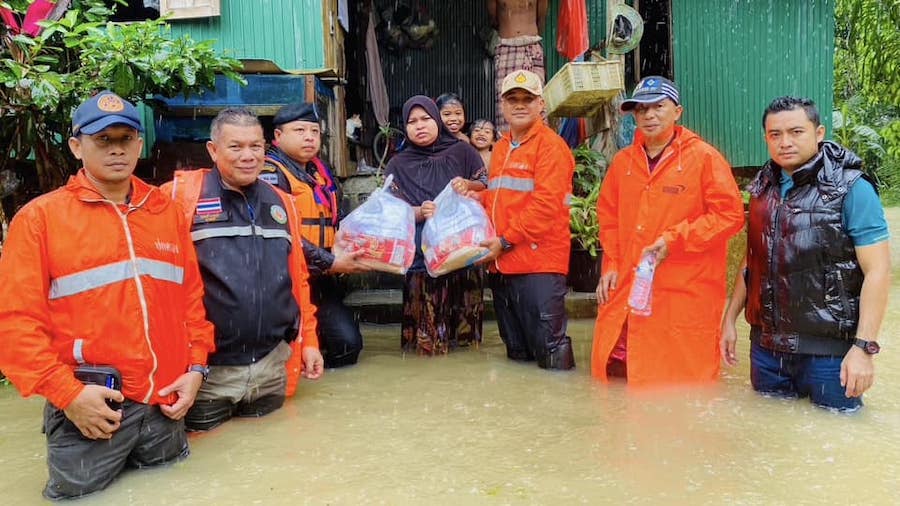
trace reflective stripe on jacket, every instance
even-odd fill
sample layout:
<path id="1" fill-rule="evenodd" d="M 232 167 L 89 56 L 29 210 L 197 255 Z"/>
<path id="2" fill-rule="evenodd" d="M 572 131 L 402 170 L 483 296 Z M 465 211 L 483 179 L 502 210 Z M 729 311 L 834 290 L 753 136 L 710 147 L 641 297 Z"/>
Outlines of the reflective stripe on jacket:
<path id="1" fill-rule="evenodd" d="M 186 372 L 190 364 L 206 364 L 207 353 L 214 349 L 212 325 L 205 319 L 202 284 L 187 225 L 177 207 L 157 189 L 133 177 L 130 204 L 118 205 L 104 199 L 92 186 L 83 169 L 62 188 L 33 200 L 14 217 L 0 262 L 0 368 L 25 396 L 37 393 L 64 410 L 84 387 L 73 376 L 73 368 L 80 363 L 111 366 L 121 371 L 124 397 L 140 403 L 171 404 L 177 399 L 175 393 L 163 399 L 155 393 Z"/>
<path id="2" fill-rule="evenodd" d="M 513 245 L 512 249 L 500 255 L 492 267 L 504 274 L 539 273 L 554 273 L 567 274 L 571 242 L 569 204 L 575 163 L 569 147 L 554 131 L 539 121 L 525 135 L 514 148 L 510 134 L 506 133 L 493 147 L 487 189 L 481 197 L 487 213 L 494 225 L 498 236 L 502 236 Z"/>
<path id="3" fill-rule="evenodd" d="M 265 263 L 266 272 L 260 271 L 259 275 L 271 276 L 271 283 L 278 283 L 280 271 L 288 270 L 294 309 L 294 317 L 299 318 L 299 337 L 291 342 L 293 353 L 288 363 L 288 395 L 292 395 L 302 368 L 301 348 L 309 347 L 318 348 L 316 309 L 311 301 L 308 280 L 308 272 L 301 245 L 302 238 L 297 227 L 299 218 L 290 196 L 263 181 L 257 181 L 258 191 L 272 194 L 272 198 L 278 199 L 286 214 L 287 235 L 283 236 L 278 227 L 249 227 L 238 219 L 217 226 L 209 227 L 194 225 L 194 243 L 212 238 L 226 238 L 230 241 L 246 233 L 253 236 L 289 241 L 289 248 L 280 250 L 287 252 L 284 260 L 276 260 L 277 251 L 270 251 L 270 262 Z M 200 198 L 208 175 L 211 180 L 214 172 L 208 168 L 194 171 L 176 171 L 173 181 L 162 186 L 163 191 L 171 195 L 181 204 L 183 213 L 195 223 L 216 219 L 209 216 L 198 218 L 198 206 L 208 206 L 204 211 L 212 214 L 229 211 L 227 203 Z M 265 338 L 267 342 L 259 344 L 271 351 L 279 338 L 287 338 L 280 329 L 274 333 L 270 327 L 271 322 L 260 321 L 260 332 L 253 332 L 255 338 Z M 244 267 L 237 265 L 212 265 L 218 262 L 225 262 L 234 255 L 209 254 L 200 259 L 201 264 L 208 265 L 217 272 L 235 271 Z M 230 279 L 224 275 L 218 277 L 217 283 L 239 283 L 259 285 L 259 281 L 241 282 L 242 277 L 236 276 Z M 268 209 L 256 209 L 258 215 L 278 213 L 273 206 Z M 230 336 L 233 354 L 240 354 L 240 345 Z M 241 294 L 254 287 L 233 286 L 234 293 Z M 285 307 L 267 307 L 277 318 Z M 263 308 L 246 308 L 253 311 L 252 318 L 261 317 Z M 241 358 L 236 355 L 225 360 L 234 364 L 234 358 Z M 283 294 L 269 294 L 279 300 Z M 225 335 L 223 330 L 217 333 L 217 339 Z M 209 361 L 214 364 L 218 362 L 215 355 Z M 273 300 L 265 300 L 263 304 L 271 304 Z M 273 249 L 281 248 L 276 244 L 272 244 Z M 248 353 L 252 353 L 252 346 L 248 346 Z M 237 242 L 228 246 L 239 247 Z"/>
<path id="4" fill-rule="evenodd" d="M 716 380 L 719 374 L 719 341 L 720 323 L 726 300 L 727 241 L 742 228 L 744 221 L 742 201 L 729 164 L 720 153 L 688 129 L 677 126 L 675 140 L 665 149 L 651 174 L 643 147 L 643 136 L 638 130 L 633 144 L 616 154 L 604 179 L 597 205 L 600 228 L 599 238 L 603 248 L 602 273 L 617 271 L 618 280 L 608 302 L 600 306 L 595 327 L 592 354 L 592 374 L 605 381 L 607 361 L 627 321 L 627 379 L 629 384 L 698 382 Z M 627 302 L 641 251 L 661 236 L 666 240 L 669 255 L 657 266 L 652 287 L 652 315 L 646 316 L 631 314 Z"/>
<path id="5" fill-rule="evenodd" d="M 330 207 L 338 205 L 335 193 L 326 192 L 325 198 L 331 199 L 331 206 L 319 203 L 316 200 L 313 188 L 307 183 L 302 181 L 293 174 L 291 170 L 279 161 L 270 156 L 266 160 L 266 164 L 261 178 L 265 180 L 264 174 L 276 172 L 287 181 L 296 208 L 301 218 L 301 225 L 300 229 L 302 236 L 315 246 L 322 248 L 329 248 L 333 247 L 337 223 Z M 310 162 L 315 164 L 319 172 L 326 172 L 327 168 L 319 158 L 315 158 Z M 324 188 L 324 179 L 317 175 L 321 188 Z"/>

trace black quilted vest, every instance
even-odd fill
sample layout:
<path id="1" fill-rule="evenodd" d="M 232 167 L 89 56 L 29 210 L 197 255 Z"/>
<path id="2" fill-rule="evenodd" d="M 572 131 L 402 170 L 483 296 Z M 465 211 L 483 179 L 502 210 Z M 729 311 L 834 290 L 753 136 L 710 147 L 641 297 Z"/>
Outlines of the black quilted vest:
<path id="1" fill-rule="evenodd" d="M 781 168 L 770 160 L 762 169 L 748 189 L 751 194 L 748 240 L 747 305 L 746 315 L 751 327 L 751 339 L 767 349 L 783 352 L 824 355 L 843 355 L 848 350 L 858 325 L 860 295 L 863 277 L 851 238 L 845 233 L 842 217 L 843 202 L 852 185 L 865 174 L 860 171 L 861 161 L 856 155 L 831 142 L 823 142 L 817 156 L 793 173 L 794 186 L 782 200 L 779 185 Z"/>

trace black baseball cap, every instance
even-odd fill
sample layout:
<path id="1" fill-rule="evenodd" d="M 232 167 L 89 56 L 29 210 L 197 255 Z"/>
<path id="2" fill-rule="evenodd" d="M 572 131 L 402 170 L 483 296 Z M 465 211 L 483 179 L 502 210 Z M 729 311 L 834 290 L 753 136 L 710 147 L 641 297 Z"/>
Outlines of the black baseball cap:
<path id="1" fill-rule="evenodd" d="M 676 85 L 670 80 L 664 77 L 658 76 L 650 76 L 641 80 L 635 88 L 632 97 L 623 101 L 620 107 L 622 112 L 629 112 L 638 104 L 647 104 L 656 103 L 667 98 L 672 100 L 676 105 L 680 105 L 679 91 Z"/>
<path id="2" fill-rule="evenodd" d="M 273 124 L 277 127 L 295 121 L 302 121 L 318 123 L 320 119 L 315 104 L 311 103 L 297 103 L 285 105 L 278 110 L 273 118 Z"/>

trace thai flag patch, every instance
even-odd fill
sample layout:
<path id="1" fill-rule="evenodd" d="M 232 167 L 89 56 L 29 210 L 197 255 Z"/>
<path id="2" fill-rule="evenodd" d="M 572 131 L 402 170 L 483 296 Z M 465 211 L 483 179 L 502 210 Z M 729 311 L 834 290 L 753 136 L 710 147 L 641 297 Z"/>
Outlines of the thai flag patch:
<path id="1" fill-rule="evenodd" d="M 220 198 L 216 197 L 217 198 L 207 198 L 198 200 L 196 208 L 196 213 L 199 215 L 218 214 L 223 212 L 223 210 Z"/>

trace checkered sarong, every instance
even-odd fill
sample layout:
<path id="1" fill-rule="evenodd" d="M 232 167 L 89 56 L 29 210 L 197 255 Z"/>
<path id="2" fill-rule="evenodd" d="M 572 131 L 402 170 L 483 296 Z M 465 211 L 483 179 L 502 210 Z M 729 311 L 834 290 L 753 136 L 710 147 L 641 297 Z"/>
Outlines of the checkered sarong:
<path id="1" fill-rule="evenodd" d="M 544 83 L 545 79 L 545 69 L 543 49 L 540 36 L 521 36 L 516 38 L 501 39 L 494 56 L 495 79 L 496 115 L 495 124 L 500 132 L 508 130 L 508 125 L 503 117 L 500 104 L 500 90 L 504 77 L 515 70 L 528 70 L 538 75 Z"/>

